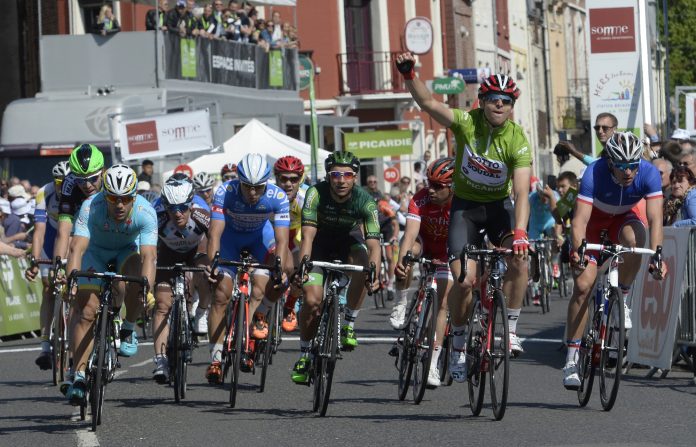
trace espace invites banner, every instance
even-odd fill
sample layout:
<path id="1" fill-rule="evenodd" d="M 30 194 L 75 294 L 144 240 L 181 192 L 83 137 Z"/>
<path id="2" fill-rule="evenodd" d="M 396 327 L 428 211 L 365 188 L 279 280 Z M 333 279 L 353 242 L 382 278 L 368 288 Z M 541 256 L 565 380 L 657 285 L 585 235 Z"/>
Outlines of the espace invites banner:
<path id="1" fill-rule="evenodd" d="M 122 159 L 127 160 L 160 157 L 173 154 L 209 150 L 213 148 L 212 135 L 210 124 L 209 112 L 207 109 L 198 111 L 177 113 L 136 120 L 124 120 L 119 123 L 119 137 Z"/>
<path id="2" fill-rule="evenodd" d="M 629 130 L 640 136 L 644 122 L 642 106 L 643 97 L 641 80 L 638 23 L 638 6 L 636 0 L 616 0 L 609 2 L 602 0 L 587 0 L 587 6 L 589 62 L 588 60 L 589 78 L 590 108 L 593 124 L 598 114 L 607 112 L 617 116 L 619 131 Z M 593 140 L 593 150 L 596 155 L 603 149 L 595 136 Z"/>

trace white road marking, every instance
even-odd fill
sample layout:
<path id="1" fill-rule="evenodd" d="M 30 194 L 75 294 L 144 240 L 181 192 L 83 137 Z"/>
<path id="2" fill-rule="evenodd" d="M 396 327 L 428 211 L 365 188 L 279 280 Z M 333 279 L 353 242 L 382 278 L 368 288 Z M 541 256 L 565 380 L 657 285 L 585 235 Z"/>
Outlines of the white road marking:
<path id="1" fill-rule="evenodd" d="M 78 447 L 99 447 L 100 445 L 96 433 L 92 432 L 89 427 L 85 426 L 84 428 L 78 429 L 76 430 L 77 444 Z M 80 411 L 78 406 L 77 408 L 72 414 L 70 419 L 74 422 L 86 422 L 90 421 L 89 415 L 84 421 L 80 421 Z"/>
<path id="2" fill-rule="evenodd" d="M 368 344 L 371 343 L 387 343 L 396 341 L 398 337 L 358 337 L 359 342 Z M 558 344 L 564 341 L 560 339 L 537 338 L 533 337 L 528 338 L 520 337 L 520 340 L 524 343 L 547 343 Z M 0 349 L 0 355 L 3 354 L 23 352 L 39 351 L 41 347 L 29 347 L 25 348 L 16 348 Z M 297 336 L 283 336 L 283 341 L 298 342 L 300 338 Z M 147 360 L 133 365 L 129 365 L 129 367 L 142 367 L 152 362 L 152 360 Z M 139 346 L 151 346 L 153 342 L 141 342 Z M 202 346 L 205 342 L 201 341 L 200 346 Z"/>

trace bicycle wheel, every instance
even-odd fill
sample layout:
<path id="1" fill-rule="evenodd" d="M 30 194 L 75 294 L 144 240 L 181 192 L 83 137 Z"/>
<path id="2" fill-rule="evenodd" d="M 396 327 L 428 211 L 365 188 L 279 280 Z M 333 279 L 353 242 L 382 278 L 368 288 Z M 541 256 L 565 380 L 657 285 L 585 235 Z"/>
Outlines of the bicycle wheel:
<path id="1" fill-rule="evenodd" d="M 319 408 L 320 416 L 325 416 L 327 411 L 332 384 L 333 374 L 338 356 L 339 332 L 339 316 L 338 300 L 336 296 L 332 296 L 327 311 L 327 320 L 326 329 L 323 346 L 320 351 L 321 367 L 321 374 L 319 379 L 315 386 L 319 385 Z"/>
<path id="2" fill-rule="evenodd" d="M 426 387 L 429 373 L 435 338 L 435 331 L 437 312 L 437 296 L 432 289 L 427 289 L 426 299 L 421 303 L 421 311 L 418 317 L 421 327 L 416 329 L 416 336 L 414 342 L 414 355 L 413 390 L 414 403 L 418 404 L 422 401 Z"/>
<path id="3" fill-rule="evenodd" d="M 484 324 L 480 300 L 476 298 L 468 324 L 468 334 L 466 348 L 466 362 L 468 366 L 467 379 L 468 391 L 470 407 L 473 415 L 478 416 L 481 411 L 484 399 L 486 371 L 482 366 L 482 349 L 484 337 Z"/>
<path id="4" fill-rule="evenodd" d="M 99 424 L 100 426 L 102 419 L 102 415 L 105 381 L 105 371 L 104 373 L 107 338 L 106 340 L 107 332 L 108 319 L 106 315 L 106 311 L 103 307 L 98 316 L 97 322 L 98 334 L 94 341 L 94 353 L 96 361 L 92 365 L 92 387 L 90 391 L 90 398 L 92 418 L 92 431 L 95 432 Z"/>
<path id="5" fill-rule="evenodd" d="M 234 344 L 234 333 L 235 309 L 236 300 L 233 296 L 228 303 L 225 313 L 225 336 L 223 342 L 223 349 L 221 353 L 222 373 L 222 383 L 224 384 L 232 362 L 231 355 Z"/>
<path id="6" fill-rule="evenodd" d="M 610 411 L 614 405 L 618 392 L 622 371 L 624 353 L 625 329 L 623 295 L 616 287 L 609 290 L 609 298 L 607 304 L 607 326 L 602 336 L 602 344 L 603 348 L 600 355 L 599 372 L 600 399 L 602 406 L 605 411 Z"/>
<path id="7" fill-rule="evenodd" d="M 593 347 L 595 343 L 595 336 L 597 332 L 598 325 L 594 325 L 601 319 L 601 313 L 596 313 L 594 297 L 590 297 L 590 302 L 588 312 L 589 317 L 582 335 L 580 347 L 578 349 L 577 369 L 580 380 L 580 386 L 577 391 L 578 400 L 581 407 L 586 406 L 591 396 L 596 369 L 596 365 L 593 361 Z"/>
<path id="8" fill-rule="evenodd" d="M 65 324 L 62 312 L 62 300 L 57 297 L 55 302 L 52 329 L 52 378 L 54 386 L 64 381 L 64 371 L 63 366 L 65 362 L 64 336 L 65 330 Z"/>
<path id="9" fill-rule="evenodd" d="M 246 309 L 245 303 L 246 297 L 238 297 L 236 309 L 236 318 L 233 333 L 234 347 L 231 353 L 231 363 L 230 367 L 232 372 L 229 401 L 231 407 L 234 408 L 236 403 L 236 398 L 240 373 L 240 367 L 246 332 L 246 317 L 245 313 Z"/>
<path id="10" fill-rule="evenodd" d="M 553 287 L 553 283 L 554 279 L 553 274 L 553 268 L 549 257 L 546 263 L 546 286 L 544 292 L 542 296 L 542 306 L 545 306 L 546 313 L 550 313 L 550 298 Z"/>
<path id="11" fill-rule="evenodd" d="M 179 403 L 181 399 L 181 377 L 180 372 L 182 355 L 181 344 L 181 332 L 180 305 L 179 297 L 175 295 L 170 314 L 170 341 L 168 345 L 170 369 L 170 381 L 173 385 L 174 391 L 175 402 Z"/>
<path id="12" fill-rule="evenodd" d="M 438 361 L 438 369 L 440 376 L 440 381 L 442 385 L 451 386 L 453 379 L 449 371 L 449 360 L 451 357 L 452 341 L 449 333 L 450 327 L 448 322 L 447 328 L 444 335 L 439 358 Z"/>
<path id="13" fill-rule="evenodd" d="M 181 347 L 179 365 L 180 382 L 181 386 L 180 391 L 181 399 L 186 399 L 187 383 L 187 368 L 188 364 L 191 360 L 193 345 L 191 325 L 187 308 L 185 304 L 181 306 L 180 314 L 181 340 Z"/>
<path id="14" fill-rule="evenodd" d="M 493 296 L 493 302 L 491 320 L 489 329 L 493 335 L 487 354 L 489 357 L 490 392 L 492 409 L 496 420 L 501 420 L 505 413 L 507 400 L 509 381 L 509 363 L 510 349 L 509 332 L 506 305 L 506 301 L 501 291 L 495 290 Z"/>
<path id="15" fill-rule="evenodd" d="M 267 339 L 262 342 L 263 346 L 261 362 L 261 375 L 259 389 L 259 393 L 264 392 L 268 366 L 271 364 L 273 353 L 273 347 L 277 329 L 277 321 L 279 310 L 279 302 L 275 302 L 272 308 L 269 323 L 269 333 Z M 259 341 L 257 341 L 257 350 L 259 346 Z"/>
<path id="16" fill-rule="evenodd" d="M 398 397 L 400 401 L 404 400 L 410 385 L 413 369 L 413 343 L 413 339 L 415 331 L 415 325 L 413 316 L 416 306 L 414 301 L 410 307 L 407 319 L 405 320 L 407 323 L 400 338 L 401 342 L 397 362 L 399 374 L 398 387 Z"/>
<path id="17" fill-rule="evenodd" d="M 540 305 L 542 312 L 542 314 L 546 314 L 547 311 L 545 303 L 545 295 L 547 295 L 547 273 L 548 267 L 547 263 L 545 259 L 540 259 L 539 263 L 540 273 L 540 278 L 538 284 L 538 289 L 540 296 Z"/>

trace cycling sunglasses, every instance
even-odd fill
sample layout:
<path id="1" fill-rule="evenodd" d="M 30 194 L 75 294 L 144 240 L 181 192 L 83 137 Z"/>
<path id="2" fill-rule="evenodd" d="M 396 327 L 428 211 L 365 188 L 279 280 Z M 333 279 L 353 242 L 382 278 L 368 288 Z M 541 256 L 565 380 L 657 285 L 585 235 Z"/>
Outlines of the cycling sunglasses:
<path id="1" fill-rule="evenodd" d="M 628 170 L 633 171 L 637 170 L 640 164 L 639 160 L 638 162 L 612 162 L 613 166 L 621 171 L 624 171 L 628 169 Z"/>
<path id="2" fill-rule="evenodd" d="M 185 204 L 168 205 L 166 209 L 173 214 L 180 213 L 182 214 L 186 212 L 190 209 L 191 205 L 191 203 L 183 203 Z"/>
<path id="3" fill-rule="evenodd" d="M 131 204 L 135 199 L 135 197 L 133 196 L 118 196 L 109 194 L 105 194 L 106 199 L 109 203 L 114 204 L 121 203 L 125 205 Z"/>
<path id="4" fill-rule="evenodd" d="M 300 176 L 292 176 L 280 175 L 276 177 L 279 183 L 283 183 L 290 182 L 294 184 L 299 183 L 300 179 L 301 179 Z"/>
<path id="5" fill-rule="evenodd" d="M 263 191 L 265 189 L 266 185 L 266 183 L 261 184 L 257 185 L 252 185 L 247 183 L 241 182 L 241 185 L 249 190 L 259 191 Z"/>
<path id="6" fill-rule="evenodd" d="M 513 102 L 512 98 L 506 95 L 498 94 L 489 94 L 485 96 L 484 96 L 483 100 L 486 102 L 496 102 L 497 100 L 501 100 L 504 105 L 511 105 Z"/>
<path id="7" fill-rule="evenodd" d="M 450 184 L 446 184 L 437 182 L 429 182 L 428 184 L 428 188 L 437 191 L 447 188 L 451 186 Z"/>
<path id="8" fill-rule="evenodd" d="M 345 178 L 349 180 L 354 178 L 356 177 L 356 173 L 352 171 L 330 171 L 329 174 L 331 178 L 336 179 Z"/>
<path id="9" fill-rule="evenodd" d="M 87 183 L 94 184 L 98 181 L 101 175 L 101 172 L 100 172 L 87 177 L 82 177 L 76 176 L 74 177 L 75 181 L 78 185 L 82 185 Z"/>

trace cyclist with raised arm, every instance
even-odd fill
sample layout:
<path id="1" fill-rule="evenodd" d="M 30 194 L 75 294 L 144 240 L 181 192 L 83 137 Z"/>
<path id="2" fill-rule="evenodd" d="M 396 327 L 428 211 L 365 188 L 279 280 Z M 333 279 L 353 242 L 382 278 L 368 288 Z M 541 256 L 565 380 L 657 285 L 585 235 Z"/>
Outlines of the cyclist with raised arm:
<path id="1" fill-rule="evenodd" d="M 42 258 L 47 258 L 53 254 L 58 225 L 58 207 L 60 196 L 60 190 L 65 177 L 69 172 L 69 165 L 67 161 L 63 161 L 56 164 L 52 170 L 53 181 L 43 186 L 38 192 L 36 198 L 36 207 L 34 217 L 34 231 L 32 239 L 32 255 L 35 259 Z M 44 266 L 40 269 L 35 265 L 30 265 L 25 272 L 25 277 L 33 282 L 40 270 L 43 285 L 42 296 L 43 297 L 40 310 L 41 352 L 35 362 L 41 370 L 48 370 L 52 368 L 52 359 L 50 338 L 54 307 L 54 296 L 51 292 L 49 273 L 49 266 Z"/>
<path id="2" fill-rule="evenodd" d="M 207 211 L 193 206 L 194 194 L 193 182 L 183 173 L 173 175 L 166 181 L 160 198 L 154 206 L 157 214 L 159 239 L 157 256 L 162 266 L 172 266 L 178 263 L 182 263 L 190 267 L 203 267 L 209 264 L 205 253 L 210 216 Z M 156 306 L 153 320 L 154 356 L 155 367 L 152 378 L 159 383 L 166 383 L 169 378 L 169 365 L 167 355 L 167 343 L 170 329 L 168 320 L 174 298 L 171 283 L 176 274 L 171 271 L 158 271 L 156 275 L 155 292 Z M 197 285 L 200 297 L 199 309 L 203 304 L 207 308 L 209 301 L 209 285 L 205 276 L 199 273 L 193 273 L 193 285 Z"/>
<path id="3" fill-rule="evenodd" d="M 119 274 L 147 277 L 149 284 L 153 284 L 155 279 L 157 236 L 157 217 L 154 209 L 146 199 L 137 194 L 137 175 L 133 169 L 125 165 L 117 164 L 106 170 L 103 177 L 104 190 L 92 196 L 83 203 L 76 221 L 68 258 L 67 271 L 86 270 L 106 272 L 111 263 Z M 93 326 L 99 304 L 100 284 L 87 278 L 80 278 L 73 303 L 79 316 L 79 320 L 70 339 L 70 346 L 74 356 L 74 380 L 66 394 L 72 405 L 79 405 L 84 400 L 86 389 L 85 372 L 94 337 Z M 126 287 L 121 282 L 115 289 L 118 295 L 124 296 L 127 307 L 126 317 L 121 328 L 121 339 L 120 354 L 124 356 L 136 355 L 138 345 L 134 323 L 142 311 L 142 296 L 136 283 Z M 154 296 L 148 291 L 146 296 L 148 307 L 154 306 Z"/>
<path id="4" fill-rule="evenodd" d="M 524 352 L 516 333 L 517 323 L 526 291 L 528 275 L 526 260 L 529 244 L 526 230 L 529 216 L 528 198 L 531 172 L 531 153 L 528 141 L 522 128 L 510 119 L 519 90 L 510 75 L 494 74 L 484 79 L 480 85 L 478 93 L 480 108 L 469 112 L 450 108 L 435 99 L 422 81 L 415 76 L 413 55 L 404 52 L 396 57 L 397 67 L 404 77 L 406 85 L 419 106 L 438 122 L 452 130 L 456 140 L 454 187 L 448 243 L 451 271 L 457 279 L 461 270 L 459 256 L 466 245 L 473 244 L 481 247 L 484 239 L 479 230 L 485 230 L 489 239 L 495 246 L 511 248 L 515 255 L 509 264 L 502 291 L 508 298 L 508 314 L 511 349 L 514 355 Z M 464 283 L 457 282 L 456 288 L 459 293 L 452 293 L 449 299 L 454 351 L 450 361 L 451 374 L 455 381 L 462 382 L 467 381 L 465 348 L 467 316 L 472 304 L 472 287 L 476 277 L 476 262 L 469 259 Z M 512 191 L 514 206 L 509 198 Z"/>
<path id="5" fill-rule="evenodd" d="M 206 172 L 200 172 L 193 176 L 193 185 L 195 193 L 193 200 L 193 208 L 201 208 L 210 213 L 210 208 L 212 203 L 213 193 L 213 187 L 215 183 L 215 179 Z"/>
<path id="6" fill-rule="evenodd" d="M 360 166 L 358 158 L 352 152 L 334 152 L 324 161 L 328 179 L 308 188 L 302 213 L 302 237 L 300 259 L 307 257 L 312 260 L 332 262 L 338 260 L 345 263 L 367 266 L 371 263 L 379 265 L 381 254 L 377 204 L 370 194 L 355 183 Z M 303 384 L 308 383 L 308 370 L 310 363 L 310 346 L 317 329 L 317 321 L 323 296 L 323 271 L 315 267 L 309 274 L 309 279 L 303 286 L 304 300 L 299 315 L 301 357 L 295 364 L 291 376 L 294 383 Z M 348 287 L 344 321 L 340 331 L 343 350 L 353 350 L 358 343 L 353 329 L 368 287 L 375 291 L 379 286 L 378 278 L 371 284 L 366 284 L 364 273 L 350 274 L 351 280 Z"/>
<path id="7" fill-rule="evenodd" d="M 290 252 L 288 257 L 289 262 L 288 267 L 299 265 L 299 253 L 301 238 L 301 229 L 302 209 L 309 186 L 304 184 L 305 166 L 299 158 L 292 156 L 286 156 L 278 159 L 274 165 L 274 174 L 277 185 L 284 190 L 288 197 L 290 205 L 290 228 L 288 248 Z M 297 300 L 301 294 L 301 288 L 292 283 L 283 309 L 282 329 L 288 333 L 297 329 L 297 319 L 295 311 L 295 307 Z"/>
<path id="8" fill-rule="evenodd" d="M 574 277 L 574 289 L 568 308 L 567 320 L 568 348 L 563 383 L 566 389 L 577 390 L 581 383 L 577 366 L 577 353 L 581 342 L 580 338 L 587 319 L 588 297 L 596 280 L 599 254 L 588 251 L 582 261 L 577 252 L 585 238 L 588 243 L 602 244 L 601 235 L 605 230 L 610 241 L 629 247 L 644 247 L 647 239 L 646 229 L 635 207 L 640 200 L 647 199 L 646 211 L 649 229 L 649 247 L 654 250 L 662 243 L 663 236 L 662 209 L 663 199 L 660 174 L 654 166 L 641 158 L 643 149 L 640 139 L 629 132 L 614 132 L 605 145 L 605 156 L 590 165 L 583 175 L 572 221 L 572 243 L 571 262 L 578 272 Z M 640 255 L 625 254 L 619 268 L 619 286 L 622 292 L 625 309 L 625 328 L 630 329 L 632 325 L 626 299 L 632 284 L 640 268 Z M 656 257 L 649 260 L 656 279 L 661 279 L 667 271 L 663 263 L 661 272 L 656 269 Z"/>
<path id="9" fill-rule="evenodd" d="M 289 236 L 289 204 L 286 193 L 278 186 L 268 183 L 272 171 L 263 155 L 252 153 L 243 157 L 237 167 L 238 179 L 227 181 L 218 187 L 213 200 L 211 220 L 208 239 L 207 253 L 212 257 L 219 251 L 221 259 L 237 261 L 245 248 L 258 262 L 267 264 L 274 255 L 281 257 L 281 266 L 286 266 L 288 261 L 287 247 Z M 233 278 L 237 270 L 231 267 L 219 267 L 215 272 L 209 271 L 209 281 L 215 285 L 215 293 L 209 319 L 209 332 L 211 363 L 206 372 L 206 377 L 210 383 L 216 384 L 222 381 L 221 359 L 225 326 L 225 310 L 233 291 Z M 264 297 L 273 302 L 278 300 L 282 292 L 269 279 L 268 270 L 254 270 L 253 283 L 249 305 L 249 314 L 254 316 L 251 323 L 250 337 L 264 340 L 268 335 L 268 325 L 265 320 L 265 313 L 260 305 Z M 242 370 L 249 373 L 253 368 L 253 358 L 243 358 Z M 283 273 L 283 283 L 287 274 Z"/>
<path id="10" fill-rule="evenodd" d="M 452 288 L 453 280 L 448 264 L 447 244 L 450 219 L 450 209 L 453 195 L 452 186 L 454 170 L 454 158 L 448 157 L 434 161 L 426 170 L 427 186 L 413 196 L 409 204 L 405 230 L 399 247 L 400 259 L 396 265 L 397 289 L 400 298 L 394 307 L 390 319 L 390 324 L 395 330 L 404 328 L 407 306 L 407 290 L 410 286 L 413 274 L 412 266 L 403 264 L 403 256 L 410 250 L 415 258 L 423 256 L 429 259 L 443 262 L 445 266 L 437 269 L 435 276 L 437 282 L 438 300 L 439 304 L 437 320 L 435 341 L 428 380 L 428 386 L 435 387 L 440 386 L 440 374 L 437 367 L 447 322 L 447 298 Z"/>

